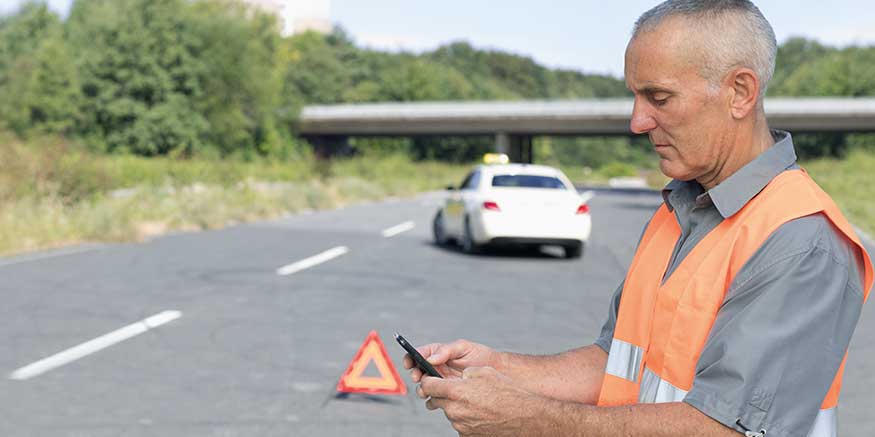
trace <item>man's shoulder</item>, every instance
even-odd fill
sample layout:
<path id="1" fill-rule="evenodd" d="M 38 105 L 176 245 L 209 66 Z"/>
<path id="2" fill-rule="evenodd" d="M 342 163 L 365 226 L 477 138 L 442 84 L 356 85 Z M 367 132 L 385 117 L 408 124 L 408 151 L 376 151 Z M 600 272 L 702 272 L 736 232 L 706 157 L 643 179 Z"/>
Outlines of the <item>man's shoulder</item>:
<path id="1" fill-rule="evenodd" d="M 817 213 L 788 221 L 777 228 L 763 244 L 763 249 L 771 249 L 781 252 L 795 252 L 809 250 L 815 247 L 819 247 L 825 250 L 833 250 L 837 248 L 837 244 L 841 238 L 838 233 L 834 230 L 828 217 L 822 213 Z"/>
<path id="2" fill-rule="evenodd" d="M 765 269 L 782 261 L 805 256 L 826 257 L 830 259 L 834 265 L 846 269 L 852 280 L 860 276 L 859 255 L 859 248 L 838 229 L 824 213 L 817 213 L 788 221 L 776 229 L 749 260 L 739 273 L 737 279 L 742 279 L 758 273 Z"/>
<path id="3" fill-rule="evenodd" d="M 854 260 L 857 246 L 846 237 L 831 221 L 824 213 L 817 213 L 788 221 L 776 229 L 763 244 L 755 256 L 759 258 L 776 260 L 782 258 L 808 252 L 820 251 L 831 256 L 840 264 L 849 264 Z"/>

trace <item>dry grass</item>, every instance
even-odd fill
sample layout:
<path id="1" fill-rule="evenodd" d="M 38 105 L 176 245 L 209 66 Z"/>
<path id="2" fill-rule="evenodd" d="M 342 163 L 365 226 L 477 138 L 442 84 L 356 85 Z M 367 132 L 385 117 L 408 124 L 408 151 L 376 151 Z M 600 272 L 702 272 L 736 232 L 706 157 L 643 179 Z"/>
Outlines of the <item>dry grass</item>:
<path id="1" fill-rule="evenodd" d="M 327 167 L 308 159 L 286 162 L 265 161 L 259 162 L 153 159 L 125 156 L 93 156 L 60 139 L 43 139 L 24 144 L 14 138 L 0 134 L 0 255 L 48 248 L 86 241 L 138 241 L 172 230 L 215 229 L 229 224 L 277 217 L 302 210 L 331 208 L 354 202 L 393 196 L 405 196 L 459 182 L 468 167 L 431 163 L 414 163 L 402 157 L 360 158 L 333 162 Z"/>

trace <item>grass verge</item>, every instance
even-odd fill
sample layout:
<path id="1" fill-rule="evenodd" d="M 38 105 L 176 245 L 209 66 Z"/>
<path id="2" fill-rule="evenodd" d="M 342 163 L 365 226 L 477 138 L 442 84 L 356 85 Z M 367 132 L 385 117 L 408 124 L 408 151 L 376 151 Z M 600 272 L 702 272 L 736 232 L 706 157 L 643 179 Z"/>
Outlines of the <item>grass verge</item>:
<path id="1" fill-rule="evenodd" d="M 821 159 L 809 161 L 801 164 L 826 192 L 830 194 L 849 220 L 871 236 L 875 234 L 875 154 L 861 150 L 854 150 L 844 159 Z"/>
<path id="2" fill-rule="evenodd" d="M 428 162 L 413 162 L 401 156 L 362 157 L 325 163 L 306 158 L 288 162 L 262 161 L 258 162 L 189 160 L 92 155 L 60 140 L 42 140 L 25 145 L 10 137 L 0 138 L 0 255 L 50 248 L 87 241 L 119 242 L 138 241 L 171 230 L 194 230 L 219 228 L 234 223 L 273 218 L 302 210 L 331 208 L 355 202 L 394 196 L 405 196 L 450 185 L 460 181 L 469 167 Z"/>

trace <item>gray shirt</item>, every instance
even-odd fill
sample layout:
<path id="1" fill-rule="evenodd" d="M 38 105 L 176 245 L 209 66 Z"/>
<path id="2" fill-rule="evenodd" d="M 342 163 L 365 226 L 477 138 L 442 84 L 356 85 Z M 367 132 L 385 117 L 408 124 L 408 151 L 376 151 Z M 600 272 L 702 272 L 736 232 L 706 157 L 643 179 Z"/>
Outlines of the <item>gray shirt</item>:
<path id="1" fill-rule="evenodd" d="M 728 290 L 697 365 L 693 386 L 683 401 L 723 424 L 738 431 L 767 429 L 767 436 L 806 436 L 809 431 L 842 360 L 860 315 L 863 299 L 862 259 L 856 248 L 821 213 L 787 222 L 777 229 L 739 271 Z M 733 216 L 782 171 L 798 168 L 791 136 L 787 132 L 773 131 L 776 144 L 707 193 L 696 181 L 672 181 L 663 191 L 664 202 L 675 215 L 682 230 L 663 280 L 668 278 L 699 241 L 725 219 Z M 622 282 L 613 296 L 608 318 L 596 343 L 607 352 L 610 348 L 623 286 Z"/>

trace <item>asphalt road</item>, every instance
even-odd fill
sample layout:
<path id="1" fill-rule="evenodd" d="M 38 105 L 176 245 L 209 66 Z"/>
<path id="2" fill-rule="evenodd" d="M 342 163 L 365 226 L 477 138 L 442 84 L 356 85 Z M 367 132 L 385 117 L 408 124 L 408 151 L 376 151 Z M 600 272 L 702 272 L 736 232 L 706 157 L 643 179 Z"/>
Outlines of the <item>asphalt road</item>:
<path id="1" fill-rule="evenodd" d="M 335 385 L 370 330 L 377 329 L 397 366 L 404 352 L 393 342 L 391 333 L 398 330 L 416 344 L 464 337 L 506 350 L 549 354 L 592 342 L 600 330 L 611 294 L 622 278 L 643 225 L 660 200 L 657 195 L 599 192 L 591 202 L 594 236 L 581 260 L 562 260 L 560 251 L 491 253 L 473 256 L 431 245 L 429 225 L 439 195 L 431 194 L 408 200 L 392 200 L 208 232 L 167 235 L 144 244 L 91 246 L 0 260 L 0 351 L 0 435 L 5 436 L 412 436 L 455 436 L 442 414 L 425 410 L 406 372 L 400 371 L 410 393 L 406 396 L 336 396 Z M 875 338 L 869 334 L 875 321 L 867 308 L 851 347 L 840 412 L 841 436 L 875 436 L 875 421 L 869 412 L 875 386 Z M 140 330 L 105 348 L 21 381 L 9 378 L 15 370 L 104 335 L 130 325 Z M 338 247 L 333 258 L 306 268 L 294 264 Z M 381 232 L 411 220 L 414 228 L 385 238 Z M 167 311 L 179 311 L 161 322 L 134 323 Z M 278 276 L 277 269 L 291 264 L 297 272 Z"/>

